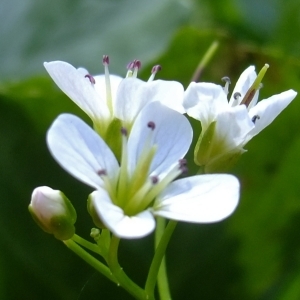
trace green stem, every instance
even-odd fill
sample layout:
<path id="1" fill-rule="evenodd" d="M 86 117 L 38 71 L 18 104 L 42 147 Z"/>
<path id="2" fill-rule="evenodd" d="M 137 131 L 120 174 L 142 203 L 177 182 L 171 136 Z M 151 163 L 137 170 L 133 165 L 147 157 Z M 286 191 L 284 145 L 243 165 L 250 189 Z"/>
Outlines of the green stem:
<path id="1" fill-rule="evenodd" d="M 204 69 L 212 58 L 216 51 L 219 46 L 219 42 L 218 41 L 214 41 L 206 52 L 201 60 L 198 65 L 192 77 L 191 81 L 195 81 L 194 82 L 198 81 Z"/>
<path id="2" fill-rule="evenodd" d="M 107 266 L 106 266 L 91 255 L 71 239 L 63 241 L 63 242 L 66 246 L 80 257 L 86 262 L 99 272 L 101 273 L 109 279 L 114 282 L 117 282 L 115 278 L 113 277 L 112 273 Z"/>
<path id="3" fill-rule="evenodd" d="M 101 255 L 102 255 L 100 249 L 97 244 L 92 243 L 75 234 L 74 234 L 72 238 L 73 241 L 89 250 Z"/>
<path id="4" fill-rule="evenodd" d="M 114 236 L 112 236 L 109 252 L 108 259 L 108 263 L 111 271 L 114 276 L 117 280 L 119 285 L 121 286 L 132 295 L 136 299 L 144 300 L 147 299 L 151 300 L 152 298 L 147 297 L 145 291 L 136 284 L 128 277 L 119 264 L 118 259 L 118 250 L 120 239 Z"/>
<path id="5" fill-rule="evenodd" d="M 169 289 L 165 263 L 163 263 L 162 269 L 160 269 L 165 253 L 166 249 L 177 223 L 176 221 L 170 220 L 165 228 L 164 232 L 162 234 L 164 223 L 158 217 L 158 224 L 156 238 L 156 243 L 157 247 L 151 264 L 146 283 L 145 288 L 146 292 L 150 295 L 153 295 L 156 282 L 157 278 L 159 281 L 159 291 L 161 300 L 171 299 L 171 297 Z"/>

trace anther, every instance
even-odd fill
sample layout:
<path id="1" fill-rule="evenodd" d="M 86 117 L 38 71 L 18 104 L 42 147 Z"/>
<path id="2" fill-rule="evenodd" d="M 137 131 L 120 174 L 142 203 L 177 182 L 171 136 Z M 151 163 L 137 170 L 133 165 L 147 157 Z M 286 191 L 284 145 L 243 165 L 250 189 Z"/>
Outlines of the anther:
<path id="1" fill-rule="evenodd" d="M 109 65 L 109 56 L 107 55 L 103 55 L 103 65 Z"/>
<path id="2" fill-rule="evenodd" d="M 123 136 L 127 136 L 128 134 L 128 132 L 126 128 L 122 127 L 121 129 L 121 133 Z"/>
<path id="3" fill-rule="evenodd" d="M 229 77 L 226 76 L 220 79 L 224 82 L 225 82 L 225 85 L 223 89 L 226 95 L 228 95 L 229 91 L 229 86 L 231 83 L 231 81 Z"/>
<path id="4" fill-rule="evenodd" d="M 155 123 L 151 121 L 150 122 L 149 121 L 147 125 L 148 127 L 149 128 L 153 130 L 155 129 Z"/>
<path id="5" fill-rule="evenodd" d="M 252 121 L 255 125 L 256 120 L 259 120 L 261 118 L 257 115 L 254 115 L 251 120 L 252 120 Z"/>
<path id="6" fill-rule="evenodd" d="M 187 160 L 185 159 L 180 159 L 179 162 L 179 166 L 180 168 L 183 167 L 187 166 Z"/>
<path id="7" fill-rule="evenodd" d="M 88 78 L 91 83 L 93 84 L 97 83 L 96 82 L 93 76 L 89 74 L 85 75 L 85 78 Z"/>
<path id="8" fill-rule="evenodd" d="M 141 61 L 137 60 L 134 60 L 133 63 L 133 68 L 136 69 L 140 69 L 141 67 Z"/>
<path id="9" fill-rule="evenodd" d="M 103 170 L 98 170 L 97 173 L 99 176 L 103 176 L 107 175 L 106 170 L 102 169 Z"/>
<path id="10" fill-rule="evenodd" d="M 221 78 L 221 82 L 222 81 L 226 83 L 231 84 L 231 81 L 229 77 L 227 76 L 225 76 Z"/>
<path id="11" fill-rule="evenodd" d="M 151 75 L 148 81 L 149 82 L 154 80 L 155 76 L 162 68 L 160 65 L 157 65 L 153 66 L 153 67 L 151 71 Z"/>
<path id="12" fill-rule="evenodd" d="M 189 171 L 188 170 L 187 166 L 181 165 L 183 166 L 179 166 L 179 170 L 183 173 L 181 174 L 185 174 Z"/>
<path id="13" fill-rule="evenodd" d="M 235 93 L 234 93 L 233 97 L 236 101 L 237 100 L 241 97 L 241 93 L 237 92 Z"/>
<path id="14" fill-rule="evenodd" d="M 159 180 L 160 179 L 156 176 L 151 176 L 150 178 L 152 182 L 152 184 L 157 184 Z"/>

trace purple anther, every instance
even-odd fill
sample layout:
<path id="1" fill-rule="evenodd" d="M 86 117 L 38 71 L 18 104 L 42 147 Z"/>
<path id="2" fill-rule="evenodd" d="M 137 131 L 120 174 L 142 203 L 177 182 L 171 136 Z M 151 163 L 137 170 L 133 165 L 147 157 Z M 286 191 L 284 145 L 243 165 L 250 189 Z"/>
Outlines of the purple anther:
<path id="1" fill-rule="evenodd" d="M 158 176 L 151 176 L 150 178 L 152 182 L 152 184 L 157 184 L 159 180 Z"/>
<path id="2" fill-rule="evenodd" d="M 97 83 L 96 82 L 93 76 L 89 74 L 85 75 L 85 78 L 88 78 L 91 83 L 93 84 Z"/>
<path id="3" fill-rule="evenodd" d="M 103 64 L 105 65 L 109 65 L 109 56 L 107 55 L 103 55 Z"/>
<path id="4" fill-rule="evenodd" d="M 134 67 L 134 62 L 129 62 L 127 65 L 127 69 L 130 70 L 132 70 Z"/>
<path id="5" fill-rule="evenodd" d="M 153 130 L 155 129 L 155 123 L 151 121 L 150 122 L 149 121 L 147 125 L 148 127 L 149 128 Z"/>
<path id="6" fill-rule="evenodd" d="M 155 65 L 155 67 L 154 65 L 151 71 L 152 74 L 155 74 L 161 70 L 163 68 L 159 65 Z"/>
<path id="7" fill-rule="evenodd" d="M 128 134 L 128 132 L 126 128 L 122 127 L 121 129 L 121 133 L 123 136 L 127 136 Z"/>
<path id="8" fill-rule="evenodd" d="M 140 69 L 141 67 L 141 61 L 137 60 L 134 60 L 133 63 L 133 68 L 135 68 Z"/>
<path id="9" fill-rule="evenodd" d="M 187 160 L 185 159 L 180 159 L 179 162 L 179 167 L 181 168 L 182 167 L 186 167 L 187 165 Z"/>
<path id="10" fill-rule="evenodd" d="M 102 170 L 98 170 L 97 173 L 99 176 L 103 176 L 107 175 L 107 173 L 105 169 L 100 169 Z"/>

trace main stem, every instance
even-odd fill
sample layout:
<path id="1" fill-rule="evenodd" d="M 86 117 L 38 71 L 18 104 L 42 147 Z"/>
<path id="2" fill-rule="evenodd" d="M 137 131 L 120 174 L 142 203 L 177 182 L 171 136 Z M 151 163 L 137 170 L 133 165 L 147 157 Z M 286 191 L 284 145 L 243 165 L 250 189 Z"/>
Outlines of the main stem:
<path id="1" fill-rule="evenodd" d="M 118 259 L 118 250 L 120 239 L 114 236 L 112 236 L 109 252 L 108 259 L 108 263 L 111 271 L 114 276 L 117 280 L 118 284 L 121 286 L 127 291 L 136 299 L 143 300 L 147 299 L 151 300 L 155 299 L 147 296 L 146 292 L 136 284 L 128 277 L 119 264 Z"/>
<path id="2" fill-rule="evenodd" d="M 164 226 L 164 221 L 159 220 L 161 218 L 158 218 L 158 230 L 159 232 L 156 237 L 158 245 L 155 252 L 150 268 L 147 279 L 145 289 L 148 294 L 154 296 L 154 290 L 157 278 L 159 281 L 159 291 L 161 300 L 170 300 L 171 297 L 168 285 L 168 281 L 166 272 L 166 268 L 163 262 L 163 268 L 160 269 L 165 253 L 166 249 L 171 237 L 174 230 L 178 222 L 171 220 L 169 221 L 162 235 L 162 231 Z M 159 235 L 161 237 L 159 240 Z"/>

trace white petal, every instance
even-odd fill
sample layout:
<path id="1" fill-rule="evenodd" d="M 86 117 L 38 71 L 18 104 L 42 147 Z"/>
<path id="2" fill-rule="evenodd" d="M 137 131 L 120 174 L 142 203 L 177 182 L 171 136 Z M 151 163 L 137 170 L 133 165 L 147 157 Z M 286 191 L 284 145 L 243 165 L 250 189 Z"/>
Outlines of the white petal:
<path id="1" fill-rule="evenodd" d="M 179 113 L 157 102 L 154 102 L 147 105 L 138 116 L 133 126 L 128 142 L 128 157 L 129 173 L 133 172 L 141 155 L 145 148 L 149 148 L 149 138 L 150 140 L 150 145 L 157 145 L 157 151 L 153 160 L 150 171 L 154 175 L 160 175 L 162 179 L 172 166 L 178 163 L 178 161 L 184 157 L 188 150 L 192 140 L 192 129 L 186 117 Z M 148 127 L 148 122 L 152 122 L 156 125 L 154 131 Z"/>
<path id="2" fill-rule="evenodd" d="M 94 76 L 94 78 L 96 82 L 94 86 L 95 89 L 98 94 L 99 94 L 101 100 L 102 98 L 107 104 L 107 98 L 106 91 L 107 87 L 106 84 L 105 75 L 96 75 L 98 76 Z M 119 85 L 123 79 L 122 77 L 114 75 L 110 75 L 110 82 L 111 90 L 112 102 L 114 103 L 115 101 L 117 92 Z"/>
<path id="3" fill-rule="evenodd" d="M 53 156 L 62 167 L 72 175 L 83 182 L 95 188 L 101 187 L 103 182 L 97 172 L 105 170 L 108 177 L 112 180 L 116 178 L 119 168 L 117 160 L 112 152 L 98 134 L 80 119 L 78 117 L 68 114 L 62 114 L 54 121 L 47 134 L 47 141 L 50 151 Z"/>
<path id="4" fill-rule="evenodd" d="M 239 102 L 234 104 L 236 105 L 240 104 L 240 103 L 251 86 L 255 80 L 257 76 L 255 71 L 255 67 L 254 66 L 250 66 L 245 70 L 243 72 L 240 76 L 236 84 L 231 96 L 229 103 L 231 107 L 235 101 L 234 97 L 233 97 L 236 92 L 239 92 L 241 95 L 240 99 L 239 97 Z M 257 101 L 258 94 L 257 92 L 252 101 L 255 102 Z"/>
<path id="5" fill-rule="evenodd" d="M 202 126 L 204 130 L 208 127 L 210 123 L 214 121 L 217 115 L 220 111 L 225 110 L 229 107 L 228 105 L 227 98 L 222 87 L 211 83 L 198 83 L 192 82 L 187 89 L 185 93 L 184 100 L 184 106 L 186 110 L 188 115 L 196 119 L 201 121 Z"/>
<path id="6" fill-rule="evenodd" d="M 109 119 L 110 115 L 105 99 L 101 99 L 89 79 L 84 77 L 83 73 L 84 69 L 81 68 L 78 70 L 71 65 L 65 62 L 59 61 L 48 62 L 50 63 L 45 62 L 44 65 L 49 74 L 61 90 L 74 102 L 84 111 L 86 112 L 93 121 L 99 119 L 105 120 Z"/>
<path id="7" fill-rule="evenodd" d="M 182 106 L 183 92 L 183 88 L 181 84 L 177 82 L 165 81 L 160 80 L 149 82 L 144 82 L 136 78 L 125 78 L 120 84 L 117 93 L 115 105 L 115 113 L 118 118 L 129 124 L 133 122 L 133 121 L 144 106 L 148 103 L 158 101 L 169 107 L 182 113 L 185 111 Z"/>
<path id="8" fill-rule="evenodd" d="M 156 200 L 153 209 L 153 214 L 175 220 L 190 222 L 201 223 L 207 223 L 219 221 L 229 216 L 235 209 L 238 203 L 239 197 L 239 182 L 234 176 L 221 174 L 222 175 L 201 175 L 178 180 L 170 184 Z"/>
<path id="9" fill-rule="evenodd" d="M 149 234 L 154 230 L 155 226 L 155 221 L 153 215 L 148 211 L 144 211 L 134 216 L 129 216 L 125 215 L 123 210 L 119 207 L 113 204 L 109 196 L 106 191 L 101 189 L 92 193 L 91 196 L 94 206 L 99 216 L 99 217 L 109 230 L 115 235 L 120 238 L 124 238 L 128 239 L 139 238 L 143 237 Z"/>
<path id="10" fill-rule="evenodd" d="M 297 94 L 294 90 L 289 90 L 279 94 L 271 97 L 265 100 L 261 101 L 249 111 L 249 115 L 251 119 L 256 116 L 255 125 L 254 129 L 250 132 L 245 142 L 246 143 L 253 137 L 266 127 L 280 114 L 283 109 L 285 109 L 296 96 Z"/>
<path id="11" fill-rule="evenodd" d="M 216 119 L 216 123 L 215 134 L 212 143 L 216 144 L 211 148 L 213 149 L 215 147 L 222 150 L 223 154 L 224 153 L 240 146 L 244 143 L 245 138 L 254 127 L 253 123 L 249 117 L 247 109 L 244 104 L 243 105 L 230 108 L 226 111 L 221 112 Z"/>

